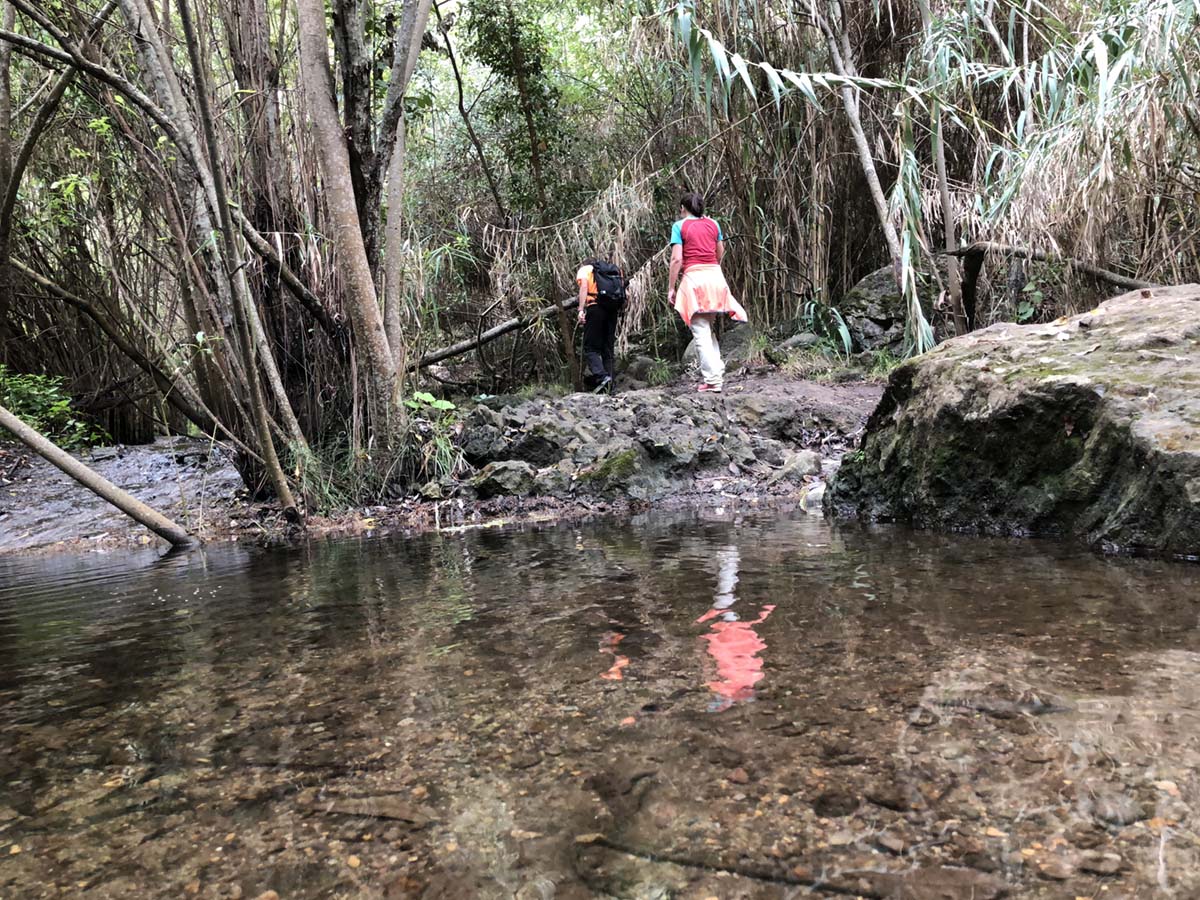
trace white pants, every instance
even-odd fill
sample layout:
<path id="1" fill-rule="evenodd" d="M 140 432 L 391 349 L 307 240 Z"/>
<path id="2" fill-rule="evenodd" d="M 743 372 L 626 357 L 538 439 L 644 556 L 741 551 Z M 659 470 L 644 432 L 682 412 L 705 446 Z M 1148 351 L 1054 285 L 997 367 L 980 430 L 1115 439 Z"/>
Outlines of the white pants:
<path id="1" fill-rule="evenodd" d="M 721 387 L 723 383 L 724 366 L 717 341 L 713 332 L 716 313 L 697 313 L 691 317 L 690 328 L 697 348 L 701 372 L 704 382 L 713 387 Z"/>

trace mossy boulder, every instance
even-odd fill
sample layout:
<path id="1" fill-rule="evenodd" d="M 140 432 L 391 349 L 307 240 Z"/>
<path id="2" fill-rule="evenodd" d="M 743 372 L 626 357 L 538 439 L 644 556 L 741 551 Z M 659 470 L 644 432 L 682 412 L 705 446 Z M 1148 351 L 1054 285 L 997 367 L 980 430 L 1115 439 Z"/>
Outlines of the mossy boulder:
<path id="1" fill-rule="evenodd" d="M 1070 535 L 1100 548 L 1142 550 L 1187 557 L 1200 556 L 1200 285 L 1134 291 L 1108 301 L 1095 310 L 1047 325 L 1022 326 L 1002 324 L 950 341 L 896 369 L 856 452 L 847 455 L 826 496 L 826 509 L 838 515 L 909 522 L 921 527 L 1003 534 Z"/>
<path id="2" fill-rule="evenodd" d="M 899 356 L 903 349 L 907 316 L 907 304 L 897 285 L 891 265 L 873 271 L 860 280 L 835 305 L 845 321 L 855 349 L 862 351 L 886 350 Z M 934 298 L 938 295 L 934 278 L 921 275 L 918 279 L 922 310 L 928 319 L 932 314 Z"/>
<path id="3" fill-rule="evenodd" d="M 490 463 L 477 475 L 472 479 L 471 484 L 480 498 L 488 498 L 498 496 L 523 496 L 532 493 L 537 482 L 537 471 L 527 462 L 515 460 L 505 460 Z"/>

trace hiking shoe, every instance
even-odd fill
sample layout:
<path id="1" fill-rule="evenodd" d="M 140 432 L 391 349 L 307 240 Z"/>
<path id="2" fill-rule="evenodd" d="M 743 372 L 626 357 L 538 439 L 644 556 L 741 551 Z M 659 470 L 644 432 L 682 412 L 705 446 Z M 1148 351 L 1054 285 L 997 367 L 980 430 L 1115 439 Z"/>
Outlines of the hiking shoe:
<path id="1" fill-rule="evenodd" d="M 703 393 L 707 392 L 716 393 L 721 393 L 723 388 L 719 385 L 710 385 L 706 383 L 702 383 L 697 387 L 697 391 Z"/>
<path id="2" fill-rule="evenodd" d="M 599 394 L 612 392 L 612 377 L 606 376 L 600 380 L 592 390 L 592 393 Z"/>

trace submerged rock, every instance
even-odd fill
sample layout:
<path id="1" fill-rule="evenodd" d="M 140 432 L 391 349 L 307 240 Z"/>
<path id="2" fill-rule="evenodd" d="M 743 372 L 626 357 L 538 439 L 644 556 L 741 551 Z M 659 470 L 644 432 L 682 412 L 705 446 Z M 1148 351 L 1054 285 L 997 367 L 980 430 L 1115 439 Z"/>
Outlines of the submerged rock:
<path id="1" fill-rule="evenodd" d="M 1139 549 L 1180 556 L 1200 556 L 1200 285 L 1135 291 L 1108 301 L 1095 310 L 1047 325 L 1022 326 L 1002 324 L 953 340 L 895 370 L 857 452 L 847 454 L 827 494 L 826 508 L 842 516 L 905 521 L 924 527 L 993 533 L 1072 535 L 1104 549 Z"/>

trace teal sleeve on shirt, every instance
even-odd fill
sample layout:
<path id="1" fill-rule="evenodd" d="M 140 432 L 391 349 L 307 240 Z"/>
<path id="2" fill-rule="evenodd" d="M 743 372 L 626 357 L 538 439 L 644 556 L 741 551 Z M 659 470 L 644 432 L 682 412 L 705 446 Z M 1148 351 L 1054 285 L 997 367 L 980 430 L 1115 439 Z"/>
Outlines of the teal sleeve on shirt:
<path id="1" fill-rule="evenodd" d="M 673 223 L 670 241 L 670 245 L 682 245 L 682 232 L 681 234 L 682 219 Z"/>

